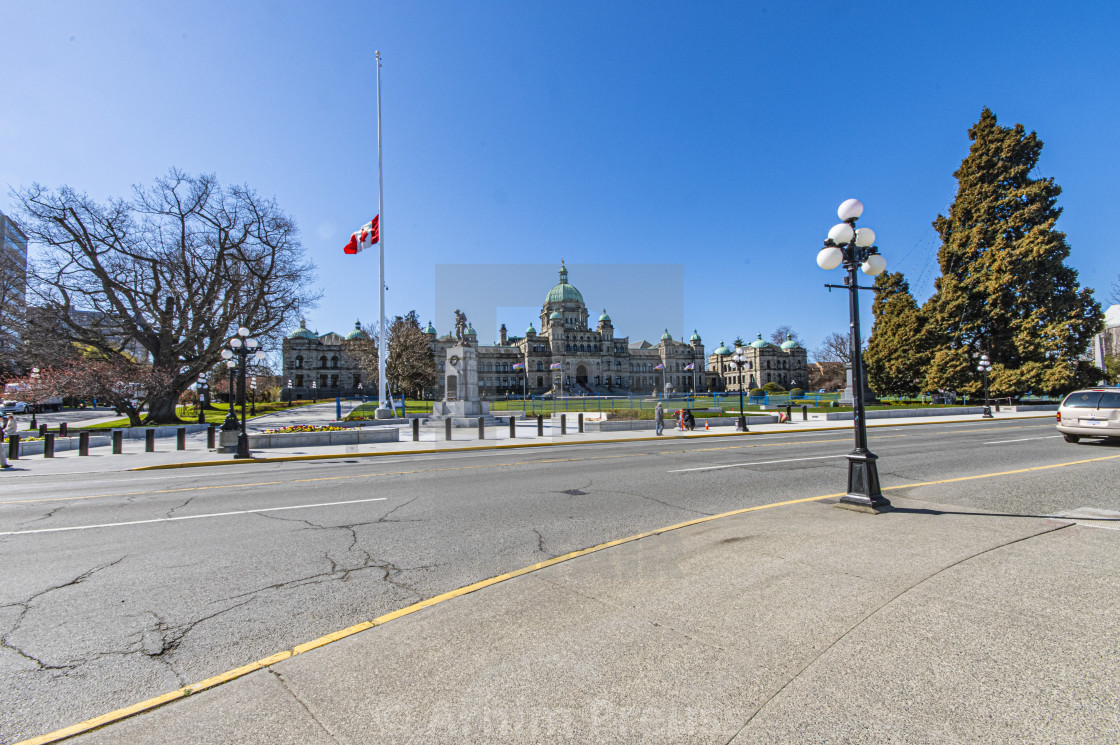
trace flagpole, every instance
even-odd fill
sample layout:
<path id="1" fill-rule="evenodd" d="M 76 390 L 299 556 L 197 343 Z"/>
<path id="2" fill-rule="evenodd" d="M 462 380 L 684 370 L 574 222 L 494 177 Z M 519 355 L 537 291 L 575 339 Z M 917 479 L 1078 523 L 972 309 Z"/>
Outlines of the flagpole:
<path id="1" fill-rule="evenodd" d="M 381 116 L 381 61 L 380 52 L 376 50 L 377 82 L 377 138 L 378 160 L 378 182 L 379 248 L 379 316 L 378 363 L 379 393 L 378 406 L 374 414 L 377 419 L 389 418 L 390 410 L 387 404 L 387 384 L 385 371 L 386 353 L 385 293 L 384 244 L 384 221 L 383 198 Z"/>

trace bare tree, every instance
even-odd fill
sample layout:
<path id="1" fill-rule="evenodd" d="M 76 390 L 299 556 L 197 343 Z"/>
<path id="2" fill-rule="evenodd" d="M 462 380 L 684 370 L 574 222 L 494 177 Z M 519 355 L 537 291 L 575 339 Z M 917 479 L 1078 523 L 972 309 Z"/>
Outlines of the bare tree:
<path id="1" fill-rule="evenodd" d="M 177 422 L 174 404 L 200 373 L 214 366 L 230 335 L 241 325 L 264 342 L 276 340 L 294 316 L 317 299 L 310 288 L 314 266 L 305 260 L 296 225 L 273 200 L 263 198 L 245 186 L 223 188 L 212 175 L 191 176 L 175 169 L 149 187 L 134 186 L 131 199 L 112 199 L 103 205 L 67 186 L 50 191 L 37 184 L 13 193 L 21 206 L 22 225 L 31 242 L 41 245 L 43 257 L 29 268 L 29 302 L 37 306 L 34 322 L 119 370 L 146 365 L 151 370 L 142 376 L 150 390 L 148 422 Z"/>
<path id="2" fill-rule="evenodd" d="M 778 326 L 770 336 L 770 341 L 775 344 L 779 345 L 789 339 L 791 339 L 802 346 L 802 341 L 798 333 L 789 324 L 783 324 Z"/>
<path id="3" fill-rule="evenodd" d="M 397 392 L 411 395 L 416 398 L 422 398 L 425 390 L 436 384 L 436 363 L 426 334 L 421 330 L 416 311 L 412 310 L 405 317 L 397 316 L 389 329 L 389 336 L 387 343 L 389 354 L 386 364 L 386 376 Z"/>
<path id="4" fill-rule="evenodd" d="M 813 353 L 815 362 L 841 362 L 848 365 L 851 358 L 850 345 L 851 333 L 843 334 L 834 332 L 825 337 L 821 345 Z"/>

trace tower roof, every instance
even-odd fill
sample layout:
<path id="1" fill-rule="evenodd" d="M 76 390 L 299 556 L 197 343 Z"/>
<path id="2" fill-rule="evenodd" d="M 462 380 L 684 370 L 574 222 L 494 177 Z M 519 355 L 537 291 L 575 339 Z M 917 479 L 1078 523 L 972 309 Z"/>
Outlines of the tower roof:
<path id="1" fill-rule="evenodd" d="M 306 323 L 305 319 L 301 318 L 299 327 L 289 334 L 287 338 L 292 339 L 301 338 L 313 340 L 318 338 L 317 335 L 306 328 Z"/>
<path id="2" fill-rule="evenodd" d="M 360 328 L 360 321 L 356 321 L 354 330 L 348 333 L 345 338 L 346 340 L 365 339 L 370 339 L 367 333 Z"/>
<path id="3" fill-rule="evenodd" d="M 583 304 L 584 300 L 582 295 L 578 289 L 568 283 L 568 272 L 562 261 L 559 273 L 559 283 L 550 290 L 545 301 L 546 304 L 568 300 L 573 300 Z"/>

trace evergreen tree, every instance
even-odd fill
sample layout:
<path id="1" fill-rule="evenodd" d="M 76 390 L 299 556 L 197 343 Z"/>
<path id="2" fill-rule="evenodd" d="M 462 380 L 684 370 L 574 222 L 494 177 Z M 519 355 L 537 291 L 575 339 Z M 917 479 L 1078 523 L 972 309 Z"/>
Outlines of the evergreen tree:
<path id="1" fill-rule="evenodd" d="M 436 363 L 426 335 L 421 329 L 416 311 L 412 310 L 404 317 L 398 315 L 390 326 L 387 344 L 386 379 L 397 395 L 402 394 L 416 398 L 421 398 L 425 390 L 436 384 Z"/>
<path id="2" fill-rule="evenodd" d="M 986 352 L 992 361 L 991 384 L 994 395 L 1053 392 L 1085 384 L 1101 373 L 1076 362 L 1102 324 L 1102 312 L 1090 289 L 1078 287 L 1077 272 L 1064 264 L 1070 252 L 1063 233 L 1054 228 L 1061 211 L 1056 202 L 1061 190 L 1051 178 L 1031 178 L 1043 145 L 1034 132 L 1027 134 L 1020 123 L 1011 128 L 999 126 L 995 115 L 985 107 L 978 122 L 969 131 L 970 151 L 955 174 L 959 189 L 947 216 L 939 215 L 933 225 L 943 241 L 938 253 L 941 272 L 933 295 L 923 308 L 929 329 L 936 329 L 926 380 L 927 388 L 975 389 L 979 378 L 974 360 Z"/>
<path id="3" fill-rule="evenodd" d="M 924 389 L 924 372 L 929 360 L 924 321 L 918 306 L 910 292 L 909 286 L 902 273 L 882 273 L 875 278 L 875 297 L 872 307 L 874 322 L 867 348 L 862 355 L 870 389 L 881 395 L 911 395 L 919 393 Z"/>

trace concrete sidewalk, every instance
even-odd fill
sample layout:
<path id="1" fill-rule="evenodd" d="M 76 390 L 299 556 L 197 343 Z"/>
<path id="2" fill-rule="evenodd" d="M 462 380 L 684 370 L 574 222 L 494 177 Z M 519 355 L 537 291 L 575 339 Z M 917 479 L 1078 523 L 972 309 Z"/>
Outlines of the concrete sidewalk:
<path id="1" fill-rule="evenodd" d="M 1087 743 L 1120 742 L 1120 666 L 1117 662 L 1120 532 L 1052 518 L 974 513 L 891 495 L 897 511 L 876 516 L 832 508 L 833 498 L 818 498 L 709 518 L 565 557 L 434 599 L 250 666 L 73 740 L 84 745 L 119 743 L 634 743 Z"/>
<path id="2" fill-rule="evenodd" d="M 89 456 L 79 456 L 77 450 L 59 451 L 53 459 L 33 454 L 12 462 L 14 468 L 3 471 L 0 480 L 46 474 L 77 474 L 155 468 L 242 465 L 282 461 L 347 459 L 490 448 L 550 446 L 619 442 L 653 439 L 655 434 L 649 430 L 610 432 L 578 433 L 574 420 L 562 436 L 558 424 L 546 420 L 544 436 L 538 438 L 535 420 L 526 419 L 517 424 L 516 438 L 510 439 L 506 425 L 486 428 L 486 440 L 480 441 L 475 428 L 453 430 L 453 441 L 445 441 L 443 431 L 423 430 L 420 443 L 411 441 L 411 429 L 402 426 L 400 442 L 359 445 L 309 446 L 252 450 L 252 461 L 236 460 L 229 454 L 218 453 L 207 449 L 205 433 L 188 434 L 185 451 L 176 450 L 175 437 L 157 438 L 154 452 L 147 454 L 143 440 L 125 440 L 121 455 L 113 455 L 109 447 L 91 448 Z M 793 422 L 751 425 L 748 433 L 735 433 L 729 426 L 703 430 L 703 423 L 692 433 L 667 427 L 661 439 L 778 434 L 817 431 L 852 432 L 851 421 L 830 422 L 804 421 L 795 418 Z M 869 438 L 873 450 L 875 429 L 927 424 L 1005 422 L 1009 420 L 1053 420 L 1053 414 L 1045 412 L 1002 412 L 992 420 L 981 420 L 979 415 L 949 416 L 879 420 L 868 421 Z M 280 426 L 281 422 L 273 420 L 266 426 Z"/>

